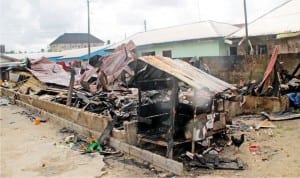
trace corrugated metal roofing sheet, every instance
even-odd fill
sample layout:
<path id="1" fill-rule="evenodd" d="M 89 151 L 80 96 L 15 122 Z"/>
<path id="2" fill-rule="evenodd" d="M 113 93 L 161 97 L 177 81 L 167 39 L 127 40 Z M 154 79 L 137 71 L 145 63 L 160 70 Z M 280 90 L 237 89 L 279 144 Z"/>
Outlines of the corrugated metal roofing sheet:
<path id="1" fill-rule="evenodd" d="M 1 53 L 0 56 L 0 67 L 12 67 L 21 66 L 25 66 L 25 61 L 23 60 L 19 60 L 15 58 L 11 57 L 7 55 L 5 55 Z"/>
<path id="2" fill-rule="evenodd" d="M 175 77 L 181 81 L 186 83 L 192 87 L 196 89 L 201 89 L 206 87 L 211 91 L 217 93 L 221 92 L 227 89 L 235 89 L 235 87 L 209 74 L 208 74 L 201 70 L 183 61 L 178 59 L 174 59 L 174 60 L 169 58 L 156 56 L 145 56 L 138 59 L 148 64 Z"/>
<path id="3" fill-rule="evenodd" d="M 135 46 L 140 46 L 152 44 L 165 43 L 170 42 L 190 40 L 203 39 L 211 38 L 222 37 L 226 36 L 234 32 L 240 28 L 229 24 L 212 21 L 202 21 L 195 23 L 189 24 L 170 27 L 152 30 L 146 32 L 138 33 L 132 36 L 127 39 L 112 45 L 107 49 L 114 49 L 121 44 L 126 43 L 131 40 L 137 45 Z"/>
<path id="4" fill-rule="evenodd" d="M 62 56 L 62 53 L 60 52 L 45 52 L 43 53 L 30 53 L 14 54 L 6 54 L 7 56 L 21 60 L 26 59 L 24 58 L 35 59 L 39 59 L 43 57 L 49 58 Z"/>
<path id="5" fill-rule="evenodd" d="M 53 62 L 52 62 L 46 58 L 42 58 L 42 59 L 34 61 L 31 61 L 31 69 L 28 69 L 32 74 L 42 82 L 44 83 L 53 84 L 64 86 L 69 86 L 70 77 L 70 73 L 66 72 L 62 67 L 62 66 Z M 79 80 L 79 76 L 77 75 L 76 74 L 75 83 L 76 81 L 75 85 L 77 85 Z"/>
<path id="6" fill-rule="evenodd" d="M 61 52 L 62 56 L 63 57 L 53 58 L 53 61 L 57 61 L 72 60 L 79 60 L 88 59 L 88 48 L 82 48 L 78 49 L 66 50 Z M 91 47 L 90 50 L 90 57 L 97 55 L 103 56 L 107 54 L 107 51 L 106 53 L 105 48 L 108 46 L 101 46 L 99 47 Z"/>
<path id="7" fill-rule="evenodd" d="M 257 36 L 268 35 L 284 33 L 296 32 L 300 31 L 300 1 L 298 0 L 291 0 L 272 10 L 249 24 L 248 25 L 248 35 L 251 36 Z M 241 28 L 241 29 L 229 36 L 229 38 L 240 38 L 245 36 L 245 28 Z"/>
<path id="8" fill-rule="evenodd" d="M 88 48 L 79 48 L 81 49 L 64 50 L 66 51 L 56 52 L 52 52 L 36 53 L 32 53 L 12 54 L 6 54 L 6 56 L 17 59 L 22 60 L 26 58 L 38 60 L 36 59 L 40 59 L 44 57 L 48 58 L 55 62 L 59 61 L 74 60 L 80 60 L 87 59 L 88 57 Z M 106 50 L 104 49 L 108 46 L 102 46 L 100 47 L 91 47 L 91 52 L 90 57 L 97 55 L 103 56 L 107 54 Z"/>

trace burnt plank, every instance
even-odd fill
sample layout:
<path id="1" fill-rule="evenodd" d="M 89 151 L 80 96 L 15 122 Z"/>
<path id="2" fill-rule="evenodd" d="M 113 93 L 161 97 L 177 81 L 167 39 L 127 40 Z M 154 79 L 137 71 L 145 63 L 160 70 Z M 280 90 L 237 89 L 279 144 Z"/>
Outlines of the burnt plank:
<path id="1" fill-rule="evenodd" d="M 159 79 L 149 80 L 137 81 L 136 84 L 139 89 L 139 90 L 144 91 L 153 90 L 157 90 L 171 88 L 172 86 L 172 80 L 171 80 L 167 78 L 168 79 Z"/>

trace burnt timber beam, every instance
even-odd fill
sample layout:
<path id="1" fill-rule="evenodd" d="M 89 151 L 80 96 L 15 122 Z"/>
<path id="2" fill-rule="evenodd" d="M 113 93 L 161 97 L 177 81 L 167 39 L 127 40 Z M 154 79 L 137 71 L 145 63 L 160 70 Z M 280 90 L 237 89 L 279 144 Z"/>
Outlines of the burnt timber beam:
<path id="1" fill-rule="evenodd" d="M 167 157 L 171 159 L 173 158 L 173 154 L 174 140 L 173 136 L 175 131 L 174 132 L 174 127 L 176 112 L 176 107 L 178 104 L 178 83 L 176 78 L 173 78 L 172 81 L 172 88 L 171 101 L 171 105 L 169 121 L 168 139 L 167 153 Z"/>
<path id="2" fill-rule="evenodd" d="M 67 101 L 66 105 L 69 106 L 71 106 L 72 96 L 73 90 L 75 79 L 75 71 L 73 67 L 72 67 L 70 71 L 70 76 L 71 74 L 69 88 L 68 94 Z"/>
<path id="3" fill-rule="evenodd" d="M 295 76 L 298 71 L 300 67 L 300 62 L 298 65 L 294 70 L 292 74 L 293 77 L 295 77 Z"/>
<path id="4" fill-rule="evenodd" d="M 168 78 L 169 79 L 159 79 L 149 80 L 137 81 L 136 84 L 139 89 L 139 90 L 143 91 L 154 90 L 158 90 L 162 89 L 171 88 L 172 84 L 172 80 Z"/>

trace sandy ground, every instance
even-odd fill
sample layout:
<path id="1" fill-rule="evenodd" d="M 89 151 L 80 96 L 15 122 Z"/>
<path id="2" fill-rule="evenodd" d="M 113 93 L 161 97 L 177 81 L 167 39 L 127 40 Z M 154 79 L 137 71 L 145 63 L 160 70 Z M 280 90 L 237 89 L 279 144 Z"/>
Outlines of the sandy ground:
<path id="1" fill-rule="evenodd" d="M 224 151 L 220 152 L 221 157 L 233 158 L 240 157 L 246 165 L 245 170 L 236 171 L 228 170 L 220 170 L 192 171 L 189 175 L 198 175 L 211 177 L 300 177 L 300 119 L 294 120 L 271 122 L 277 127 L 269 130 L 269 129 L 262 128 L 258 130 L 244 131 L 239 131 L 233 134 L 238 135 L 245 134 L 246 141 L 241 147 L 239 151 L 232 146 L 225 147 Z M 261 121 L 260 118 L 250 118 L 248 119 L 234 118 L 234 123 L 238 122 L 242 122 L 248 125 L 255 125 Z M 261 151 L 254 154 L 249 151 L 249 145 L 258 145 Z"/>
<path id="2" fill-rule="evenodd" d="M 25 111 L 26 110 L 14 105 L 9 106 L 0 106 L 0 120 L 1 132 L 0 134 L 1 154 L 0 177 L 19 177 L 26 178 L 49 177 L 96 177 L 143 177 L 153 175 L 153 174 L 150 170 L 137 167 L 136 164 L 125 164 L 125 162 L 130 162 L 131 160 L 124 157 L 121 160 L 107 159 L 108 167 L 103 161 L 103 156 L 96 153 L 83 155 L 79 152 L 71 149 L 64 145 L 58 144 L 64 140 L 63 134 L 59 132 L 60 127 L 48 122 L 35 125 L 24 115 L 15 112 Z"/>
<path id="3" fill-rule="evenodd" d="M 63 145 L 57 144 L 64 139 L 63 135 L 59 132 L 60 127 L 48 122 L 35 125 L 24 115 L 16 113 L 25 109 L 13 105 L 8 106 L 0 106 L 0 121 L 1 131 L 0 135 L 1 153 L 0 177 L 28 177 L 32 178 L 39 177 L 93 177 L 97 178 L 102 177 L 106 178 L 113 177 L 163 177 L 167 175 L 166 173 L 157 171 L 126 156 L 118 158 L 114 157 L 106 158 L 98 154 L 87 154 L 83 155 Z M 232 158 L 237 157 L 241 158 L 247 165 L 245 170 L 240 171 L 196 169 L 183 175 L 186 177 L 300 177 L 300 120 L 288 120 L 290 121 L 272 122 L 278 127 L 272 130 L 273 135 L 266 129 L 246 131 L 246 141 L 241 147 L 238 153 L 232 146 L 226 147 L 220 156 Z M 250 153 L 248 146 L 255 143 L 261 147 L 261 151 L 258 155 Z M 244 119 L 241 121 L 249 125 L 259 121 L 257 119 Z M 237 136 L 243 132 L 238 132 Z"/>

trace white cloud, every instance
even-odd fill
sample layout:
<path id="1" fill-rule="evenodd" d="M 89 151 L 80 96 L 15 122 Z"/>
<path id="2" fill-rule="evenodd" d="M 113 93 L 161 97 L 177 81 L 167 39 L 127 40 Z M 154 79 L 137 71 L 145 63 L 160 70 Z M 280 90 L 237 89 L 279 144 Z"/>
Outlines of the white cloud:
<path id="1" fill-rule="evenodd" d="M 147 28 L 152 29 L 175 25 L 184 24 L 202 20 L 212 20 L 231 23 L 243 23 L 244 19 L 243 8 L 243 0 L 140 0 L 112 0 L 108 1 L 102 0 L 90 0 L 91 22 L 91 33 L 103 40 L 119 41 L 124 38 L 126 32 L 127 37 L 133 34 L 144 30 L 144 19 L 147 19 Z M 0 8 L 2 17 L 0 19 L 0 43 L 5 44 L 7 50 L 13 49 L 17 51 L 37 51 L 44 48 L 57 37 L 63 33 L 68 32 L 87 32 L 87 7 L 86 0 L 0 0 Z M 256 18 L 287 0 L 247 0 L 248 16 L 249 23 Z"/>

